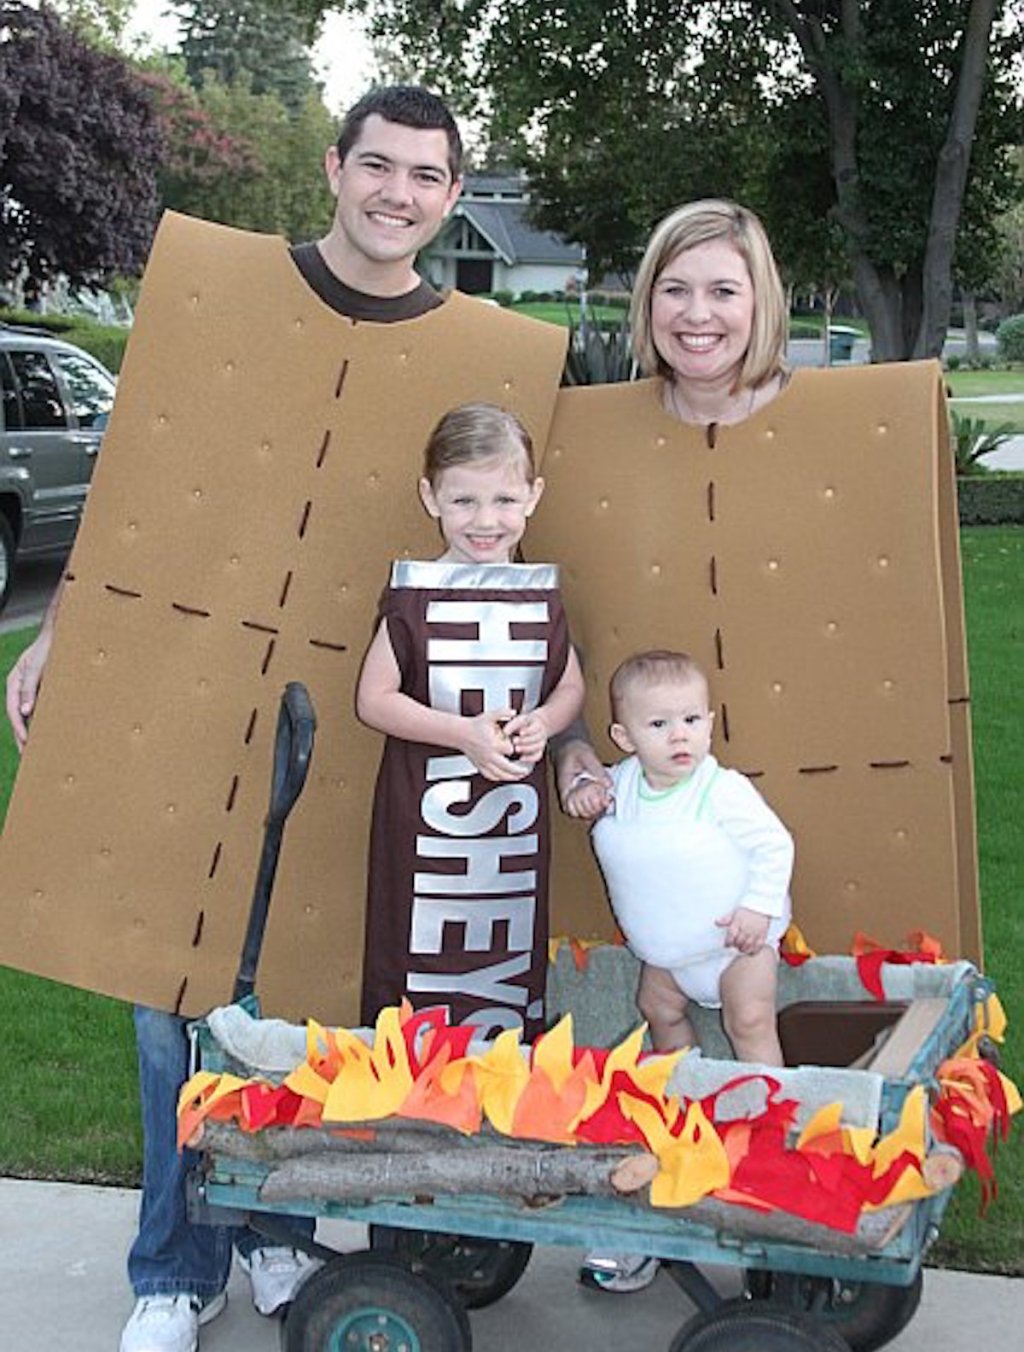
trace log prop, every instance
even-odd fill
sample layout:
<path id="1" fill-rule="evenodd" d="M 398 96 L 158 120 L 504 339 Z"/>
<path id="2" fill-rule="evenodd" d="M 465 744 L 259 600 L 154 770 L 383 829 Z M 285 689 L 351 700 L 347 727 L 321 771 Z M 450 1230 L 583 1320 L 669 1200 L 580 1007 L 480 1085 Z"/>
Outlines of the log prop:
<path id="1" fill-rule="evenodd" d="M 350 1202 L 397 1196 L 488 1194 L 532 1204 L 570 1195 L 617 1195 L 616 1177 L 622 1177 L 631 1191 L 631 1172 L 619 1173 L 625 1166 L 651 1159 L 657 1172 L 657 1161 L 640 1151 L 623 1149 L 524 1149 L 499 1145 L 481 1145 L 477 1149 L 413 1154 L 393 1151 L 373 1151 L 308 1153 L 272 1167 L 259 1192 L 263 1202 Z M 640 1187 L 650 1181 L 650 1166 L 642 1164 Z"/>

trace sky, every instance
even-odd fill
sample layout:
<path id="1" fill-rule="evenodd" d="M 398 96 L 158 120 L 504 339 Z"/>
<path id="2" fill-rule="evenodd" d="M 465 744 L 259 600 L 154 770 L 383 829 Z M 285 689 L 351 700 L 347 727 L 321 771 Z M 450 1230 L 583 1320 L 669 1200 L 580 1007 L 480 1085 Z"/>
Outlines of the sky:
<path id="1" fill-rule="evenodd" d="M 333 114 L 339 114 L 359 97 L 372 82 L 374 66 L 369 44 L 356 21 L 350 17 L 331 12 L 325 19 L 321 38 L 314 51 L 314 66 L 317 76 L 325 85 L 324 102 Z M 136 0 L 134 17 L 129 26 L 130 35 L 152 39 L 146 45 L 157 48 L 171 46 L 176 43 L 178 28 L 176 20 L 165 15 L 169 0 Z"/>

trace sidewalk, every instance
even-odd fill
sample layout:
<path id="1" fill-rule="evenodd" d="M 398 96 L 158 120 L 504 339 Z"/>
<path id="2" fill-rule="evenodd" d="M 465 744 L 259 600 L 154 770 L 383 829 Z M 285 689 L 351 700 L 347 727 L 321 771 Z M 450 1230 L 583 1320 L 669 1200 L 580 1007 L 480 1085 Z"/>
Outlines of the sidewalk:
<path id="1" fill-rule="evenodd" d="M 28 1352 L 117 1352 L 120 1330 L 134 1303 L 124 1275 L 124 1257 L 133 1234 L 139 1196 L 134 1191 L 0 1179 L 0 1302 L 8 1347 Z M 567 1249 L 536 1249 L 525 1277 L 504 1300 L 471 1316 L 476 1352 L 584 1352 L 619 1347 L 664 1352 L 694 1308 L 665 1273 L 648 1291 L 632 1296 L 613 1297 L 583 1290 L 575 1280 L 580 1254 Z M 1024 1280 L 931 1270 L 926 1273 L 923 1303 L 906 1330 L 886 1346 L 894 1352 L 966 1352 L 978 1348 L 1007 1347 L 1024 1322 Z M 228 1310 L 202 1331 L 201 1352 L 275 1352 L 279 1347 L 278 1324 L 253 1312 L 245 1277 L 235 1272 L 232 1277 Z M 365 1242 L 361 1227 L 349 1223 L 329 1223 L 320 1237 L 342 1248 L 358 1248 Z M 722 1292 L 736 1293 L 735 1272 L 712 1275 Z"/>

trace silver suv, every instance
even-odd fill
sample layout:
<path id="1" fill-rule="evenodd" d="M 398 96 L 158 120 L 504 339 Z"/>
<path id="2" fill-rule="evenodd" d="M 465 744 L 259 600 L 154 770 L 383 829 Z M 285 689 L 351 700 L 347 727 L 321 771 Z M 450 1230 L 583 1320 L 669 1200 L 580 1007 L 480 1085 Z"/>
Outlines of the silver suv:
<path id="1" fill-rule="evenodd" d="M 41 330 L 0 323 L 0 610 L 8 597 L 16 558 L 68 551 L 74 539 L 95 461 L 114 398 L 115 382 L 109 371 L 88 353 Z"/>

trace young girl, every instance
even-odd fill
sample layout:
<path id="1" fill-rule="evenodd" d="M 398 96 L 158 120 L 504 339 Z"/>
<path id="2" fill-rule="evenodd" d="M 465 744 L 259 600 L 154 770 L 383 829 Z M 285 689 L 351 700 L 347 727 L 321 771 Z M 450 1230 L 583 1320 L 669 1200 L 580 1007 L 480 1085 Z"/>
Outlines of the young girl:
<path id="1" fill-rule="evenodd" d="M 583 679 L 569 640 L 553 566 L 512 562 L 544 486 L 535 473 L 530 436 L 515 416 L 490 404 L 456 407 L 442 418 L 429 439 L 419 491 L 427 512 L 438 521 L 447 549 L 436 562 L 395 562 L 357 689 L 357 714 L 364 723 L 387 734 L 375 795 L 370 851 L 362 1019 L 371 1024 L 381 1007 L 407 997 L 416 1006 L 447 1005 L 453 1022 L 477 1025 L 483 1035 L 516 1026 L 531 1038 L 542 1028 L 547 942 L 548 821 L 544 753 L 547 740 L 575 720 L 583 704 Z"/>

